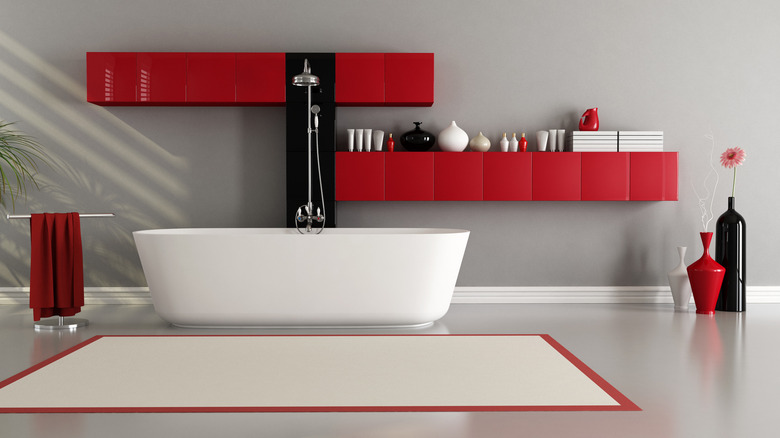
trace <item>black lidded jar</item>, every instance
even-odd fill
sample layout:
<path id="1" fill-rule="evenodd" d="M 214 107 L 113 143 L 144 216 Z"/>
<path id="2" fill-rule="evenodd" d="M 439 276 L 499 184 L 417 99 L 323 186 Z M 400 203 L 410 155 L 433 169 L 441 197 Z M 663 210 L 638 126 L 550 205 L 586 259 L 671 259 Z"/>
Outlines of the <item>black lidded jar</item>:
<path id="1" fill-rule="evenodd" d="M 435 143 L 436 138 L 432 133 L 425 131 L 420 128 L 421 122 L 413 122 L 416 126 L 414 130 L 409 131 L 405 133 L 400 137 L 400 141 L 403 147 L 408 151 L 420 152 L 427 151 L 432 148 Z"/>

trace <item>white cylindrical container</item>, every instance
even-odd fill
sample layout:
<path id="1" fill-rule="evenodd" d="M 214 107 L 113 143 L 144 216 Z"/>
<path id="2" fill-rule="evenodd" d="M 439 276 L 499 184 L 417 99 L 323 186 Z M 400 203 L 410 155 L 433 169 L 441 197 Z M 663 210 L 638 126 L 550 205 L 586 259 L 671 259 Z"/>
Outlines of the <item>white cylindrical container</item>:
<path id="1" fill-rule="evenodd" d="M 354 147 L 355 129 L 347 129 L 347 147 L 349 152 L 353 152 L 354 151 Z"/>
<path id="2" fill-rule="evenodd" d="M 364 149 L 368 152 L 370 152 L 372 148 L 371 142 L 372 136 L 372 129 L 365 129 L 363 130 L 364 134 Z"/>
<path id="3" fill-rule="evenodd" d="M 384 136 L 384 131 L 380 130 L 374 130 L 372 136 L 372 145 L 374 150 L 382 152 Z"/>
<path id="4" fill-rule="evenodd" d="M 363 151 L 363 129 L 356 129 L 355 132 L 355 137 L 356 149 L 359 153 Z"/>
<path id="5" fill-rule="evenodd" d="M 549 133 L 546 131 L 537 131 L 537 150 L 541 152 L 547 150 L 547 144 Z"/>
<path id="6" fill-rule="evenodd" d="M 558 129 L 557 131 L 557 135 L 558 139 L 557 142 L 557 146 L 559 151 L 565 151 L 565 129 Z"/>
<path id="7" fill-rule="evenodd" d="M 549 138 L 550 152 L 554 152 L 558 151 L 557 146 L 557 130 L 551 129 L 553 130 L 549 130 Z"/>
<path id="8" fill-rule="evenodd" d="M 512 152 L 517 152 L 518 148 L 519 142 L 516 137 L 516 133 L 513 133 L 513 137 L 512 138 L 509 142 L 509 151 Z"/>

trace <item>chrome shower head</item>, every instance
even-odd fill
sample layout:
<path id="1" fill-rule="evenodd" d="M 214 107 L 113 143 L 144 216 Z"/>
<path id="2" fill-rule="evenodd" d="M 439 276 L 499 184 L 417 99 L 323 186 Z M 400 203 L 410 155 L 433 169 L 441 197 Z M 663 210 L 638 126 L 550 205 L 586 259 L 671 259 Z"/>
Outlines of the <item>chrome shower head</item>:
<path id="1" fill-rule="evenodd" d="M 305 59 L 303 72 L 297 75 L 293 76 L 292 80 L 292 84 L 296 86 L 319 86 L 320 80 L 318 76 L 311 74 L 311 71 L 308 59 Z"/>

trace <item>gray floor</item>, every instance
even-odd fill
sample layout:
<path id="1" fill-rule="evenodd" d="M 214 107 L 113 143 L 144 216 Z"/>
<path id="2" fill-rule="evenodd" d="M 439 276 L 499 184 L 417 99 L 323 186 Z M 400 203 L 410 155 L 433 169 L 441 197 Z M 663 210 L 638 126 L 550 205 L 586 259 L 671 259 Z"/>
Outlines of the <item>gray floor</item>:
<path id="1" fill-rule="evenodd" d="M 644 410 L 640 412 L 401 413 L 328 413 L 146 414 L 0 414 L 0 437 L 310 437 L 570 437 L 754 437 L 777 436 L 780 381 L 780 304 L 753 304 L 745 314 L 719 313 L 712 317 L 673 312 L 671 304 L 516 304 L 512 305 L 456 304 L 442 320 L 428 329 L 399 331 L 415 333 L 548 333 Z M 19 306 L 0 306 L 0 381 L 91 336 L 105 334 L 182 334 L 343 333 L 347 330 L 196 330 L 171 327 L 157 317 L 150 306 L 111 305 L 86 307 L 80 315 L 92 321 L 90 327 L 71 333 L 34 333 L 29 309 Z M 369 333 L 400 332 L 384 330 L 360 330 Z"/>

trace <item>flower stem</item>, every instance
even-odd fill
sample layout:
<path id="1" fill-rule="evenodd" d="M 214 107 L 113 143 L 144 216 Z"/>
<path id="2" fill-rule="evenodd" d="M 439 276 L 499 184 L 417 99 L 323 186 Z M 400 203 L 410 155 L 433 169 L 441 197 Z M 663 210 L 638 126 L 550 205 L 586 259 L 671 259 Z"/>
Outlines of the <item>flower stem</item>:
<path id="1" fill-rule="evenodd" d="M 734 197 L 735 189 L 736 177 L 736 173 L 737 169 L 738 168 L 734 167 L 734 171 L 732 189 L 732 197 Z"/>

